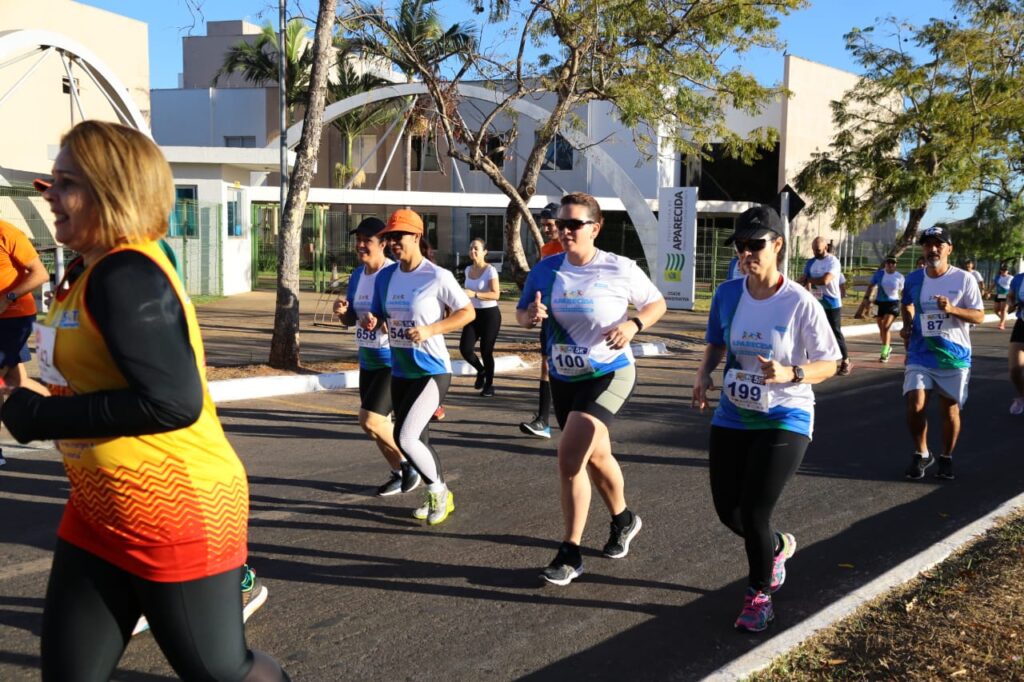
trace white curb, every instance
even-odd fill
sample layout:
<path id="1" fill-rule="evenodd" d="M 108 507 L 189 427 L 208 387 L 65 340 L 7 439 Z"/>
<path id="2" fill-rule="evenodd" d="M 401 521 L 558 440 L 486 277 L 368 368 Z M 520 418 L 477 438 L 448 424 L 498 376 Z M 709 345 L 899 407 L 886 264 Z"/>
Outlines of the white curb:
<path id="1" fill-rule="evenodd" d="M 842 327 L 843 337 L 849 337 L 866 336 L 878 334 L 878 328 L 876 324 L 862 324 L 860 325 L 846 326 Z M 998 316 L 993 313 L 985 315 L 984 323 L 998 322 Z M 901 320 L 897 319 L 890 328 L 892 332 L 897 332 L 901 330 L 903 325 Z"/>
<path id="2" fill-rule="evenodd" d="M 209 390 L 214 403 L 218 403 L 343 389 L 358 388 L 358 369 L 344 372 L 309 375 L 282 375 L 223 380 L 209 382 Z M 506 373 L 528 368 L 530 364 L 517 355 L 503 355 L 495 358 L 495 373 Z M 649 357 L 670 354 L 664 343 L 643 343 L 631 345 L 635 357 Z M 452 361 L 452 373 L 456 376 L 475 376 L 476 370 L 464 360 Z"/>
<path id="3" fill-rule="evenodd" d="M 1024 509 L 1024 492 L 1004 503 L 992 512 L 952 534 L 800 623 L 773 637 L 754 649 L 704 678 L 704 682 L 720 682 L 740 680 L 767 667 L 777 658 L 788 653 L 818 632 L 835 624 L 854 613 L 862 606 L 893 589 L 906 583 L 940 563 L 975 538 L 984 534 L 996 525 L 1000 519 Z"/>

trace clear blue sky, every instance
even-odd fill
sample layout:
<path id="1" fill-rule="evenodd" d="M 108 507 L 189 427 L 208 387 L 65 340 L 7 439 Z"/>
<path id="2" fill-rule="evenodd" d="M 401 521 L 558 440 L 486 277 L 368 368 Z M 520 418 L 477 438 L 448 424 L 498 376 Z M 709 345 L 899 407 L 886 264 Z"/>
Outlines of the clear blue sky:
<path id="1" fill-rule="evenodd" d="M 277 0 L 118 0 L 77 0 L 81 2 L 143 21 L 149 25 L 150 65 L 150 83 L 152 88 L 175 88 L 182 68 L 182 37 L 189 35 L 205 35 L 205 21 L 244 19 L 260 25 L 268 21 L 277 24 Z M 851 28 L 872 25 L 877 18 L 892 16 L 920 25 L 935 16 L 948 16 L 952 14 L 949 0 L 812 0 L 810 6 L 783 18 L 778 34 L 793 55 L 857 73 L 857 67 L 845 52 L 843 37 Z M 766 85 L 781 82 L 783 75 L 783 53 L 757 51 L 747 55 L 743 62 L 744 67 Z M 479 23 L 480 17 L 469 13 L 465 0 L 440 0 L 448 22 L 471 20 Z M 974 200 L 964 200 L 959 209 L 950 211 L 942 198 L 934 202 L 929 213 L 932 218 L 966 216 L 972 211 Z M 288 12 L 314 16 L 317 3 L 313 0 L 288 0 Z M 189 9 L 199 5 L 198 15 Z"/>

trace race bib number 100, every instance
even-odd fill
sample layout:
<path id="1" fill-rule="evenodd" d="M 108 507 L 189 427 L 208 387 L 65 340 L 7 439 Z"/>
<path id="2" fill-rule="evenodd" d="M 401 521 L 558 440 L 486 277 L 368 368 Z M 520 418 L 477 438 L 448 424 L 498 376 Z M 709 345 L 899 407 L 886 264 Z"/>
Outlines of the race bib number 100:
<path id="1" fill-rule="evenodd" d="M 738 407 L 763 413 L 767 413 L 769 409 L 769 392 L 762 374 L 741 371 L 736 369 L 731 369 L 726 373 L 724 390 L 730 402 Z"/>
<path id="2" fill-rule="evenodd" d="M 589 348 L 567 344 L 553 344 L 551 351 L 551 358 L 555 371 L 562 376 L 578 376 L 593 373 L 593 368 L 589 356 Z"/>
<path id="3" fill-rule="evenodd" d="M 942 336 L 949 332 L 950 316 L 948 313 L 940 312 L 932 312 L 922 314 L 921 326 L 923 337 L 935 337 Z"/>

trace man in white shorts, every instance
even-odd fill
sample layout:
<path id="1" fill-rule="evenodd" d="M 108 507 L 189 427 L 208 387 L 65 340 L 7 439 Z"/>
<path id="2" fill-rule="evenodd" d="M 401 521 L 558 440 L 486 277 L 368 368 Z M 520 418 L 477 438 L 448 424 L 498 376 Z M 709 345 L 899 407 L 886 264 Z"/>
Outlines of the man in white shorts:
<path id="1" fill-rule="evenodd" d="M 907 276 L 901 300 L 903 327 L 901 335 L 907 343 L 907 361 L 903 391 L 906 398 L 907 422 L 915 447 L 915 452 L 905 473 L 906 479 L 922 479 L 927 469 L 938 459 L 937 479 L 953 480 L 952 454 L 960 432 L 960 410 L 966 401 L 971 362 L 970 324 L 981 324 L 984 317 L 983 301 L 977 282 L 968 272 L 950 265 L 949 259 L 953 246 L 948 232 L 940 227 L 931 227 L 922 232 L 919 238 L 927 268 L 915 270 Z M 944 452 L 936 458 L 931 456 L 927 443 L 927 404 L 933 389 L 938 392 L 943 422 L 942 428 Z"/>

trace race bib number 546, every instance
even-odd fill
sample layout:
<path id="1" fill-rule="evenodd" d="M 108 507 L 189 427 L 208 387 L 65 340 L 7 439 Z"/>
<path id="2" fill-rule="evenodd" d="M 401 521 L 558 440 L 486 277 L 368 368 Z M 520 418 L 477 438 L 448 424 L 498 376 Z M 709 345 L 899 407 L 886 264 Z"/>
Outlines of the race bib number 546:
<path id="1" fill-rule="evenodd" d="M 405 348 L 411 348 L 415 345 L 407 336 L 408 332 L 416 326 L 413 320 L 398 320 L 390 319 L 388 322 L 388 327 L 390 339 L 390 344 L 392 347 Z"/>

